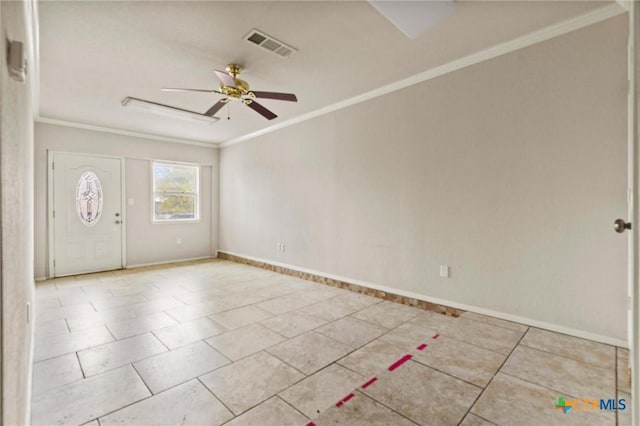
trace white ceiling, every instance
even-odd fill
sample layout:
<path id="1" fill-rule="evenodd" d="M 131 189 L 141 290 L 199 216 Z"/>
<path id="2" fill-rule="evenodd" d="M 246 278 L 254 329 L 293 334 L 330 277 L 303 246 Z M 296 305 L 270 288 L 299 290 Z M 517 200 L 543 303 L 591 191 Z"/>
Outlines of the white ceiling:
<path id="1" fill-rule="evenodd" d="M 214 143 L 228 141 L 405 78 L 497 44 L 607 5 L 612 2 L 542 1 L 489 2 L 477 1 L 455 2 L 455 12 L 411 40 L 366 1 L 148 2 L 45 1 L 39 3 L 40 61 L 40 117 L 174 138 Z M 240 76 L 256 90 L 291 92 L 298 94 L 299 103 L 264 100 L 260 102 L 280 116 L 270 122 L 240 103 L 231 103 L 229 121 L 226 107 L 217 114 L 222 120 L 212 125 L 193 123 L 121 107 L 123 97 L 132 96 L 203 113 L 220 98 L 217 94 L 160 92 L 161 87 L 217 88 L 218 82 L 212 70 L 223 69 L 229 63 L 239 63 L 247 70 Z M 256 28 L 296 48 L 298 52 L 288 59 L 283 59 L 244 40 L 251 28 Z"/>

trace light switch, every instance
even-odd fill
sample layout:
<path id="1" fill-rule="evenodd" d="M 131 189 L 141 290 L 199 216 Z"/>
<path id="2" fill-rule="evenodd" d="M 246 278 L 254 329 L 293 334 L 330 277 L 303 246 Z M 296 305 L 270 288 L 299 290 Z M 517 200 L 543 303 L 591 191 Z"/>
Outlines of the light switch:
<path id="1" fill-rule="evenodd" d="M 134 204 L 134 198 L 128 198 L 128 204 L 129 206 L 133 206 Z"/>

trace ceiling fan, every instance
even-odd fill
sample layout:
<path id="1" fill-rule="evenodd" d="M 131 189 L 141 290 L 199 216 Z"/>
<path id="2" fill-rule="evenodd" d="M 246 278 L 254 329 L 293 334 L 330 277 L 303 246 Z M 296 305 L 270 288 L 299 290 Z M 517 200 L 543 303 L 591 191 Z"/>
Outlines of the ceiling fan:
<path id="1" fill-rule="evenodd" d="M 214 93 L 226 96 L 225 98 L 221 99 L 205 112 L 204 115 L 213 117 L 226 103 L 232 100 L 239 100 L 245 105 L 257 112 L 270 121 L 278 116 L 262 105 L 255 101 L 256 98 L 261 99 L 272 99 L 286 101 L 297 102 L 297 98 L 295 94 L 275 92 L 257 91 L 250 90 L 248 82 L 242 80 L 237 77 L 242 70 L 240 66 L 235 64 L 231 64 L 226 67 L 226 72 L 215 70 L 214 72 L 221 82 L 218 90 L 179 88 L 162 88 L 163 91 L 190 92 L 197 92 Z"/>

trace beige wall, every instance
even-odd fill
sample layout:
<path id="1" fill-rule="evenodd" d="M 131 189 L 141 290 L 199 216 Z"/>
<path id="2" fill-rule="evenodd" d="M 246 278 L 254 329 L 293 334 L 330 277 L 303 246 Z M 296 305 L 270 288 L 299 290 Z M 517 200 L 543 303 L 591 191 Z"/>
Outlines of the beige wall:
<path id="1" fill-rule="evenodd" d="M 35 232 L 36 236 L 35 259 L 35 274 L 38 278 L 48 276 L 47 246 L 47 150 L 125 157 L 125 197 L 134 199 L 134 206 L 126 206 L 126 257 L 128 266 L 210 256 L 217 251 L 218 150 L 212 148 L 180 144 L 49 124 L 35 123 Z M 189 162 L 201 164 L 201 219 L 199 223 L 165 224 L 151 224 L 151 176 L 149 159 Z M 177 238 L 181 238 L 181 244 L 177 244 Z"/>
<path id="2" fill-rule="evenodd" d="M 31 100 L 31 87 L 29 82 L 19 83 L 9 78 L 6 59 L 8 40 L 22 41 L 28 49 L 27 27 L 24 2 L 0 2 L 2 41 L 0 45 L 1 100 L 0 165 L 1 240 L 2 260 L 1 264 L 2 300 L 2 425 L 23 425 L 28 423 L 31 372 L 32 324 L 27 322 L 27 303 L 33 304 L 34 285 L 33 280 L 33 120 Z"/>
<path id="3" fill-rule="evenodd" d="M 312 120 L 220 150 L 221 196 L 220 249 L 405 291 L 486 312 L 491 312 L 606 341 L 623 342 L 626 338 L 626 238 L 612 232 L 612 220 L 626 215 L 626 17 L 622 16 Z M 439 278 L 439 265 L 451 266 L 451 279 Z M 276 251 L 278 241 L 287 244 L 284 254 Z"/>

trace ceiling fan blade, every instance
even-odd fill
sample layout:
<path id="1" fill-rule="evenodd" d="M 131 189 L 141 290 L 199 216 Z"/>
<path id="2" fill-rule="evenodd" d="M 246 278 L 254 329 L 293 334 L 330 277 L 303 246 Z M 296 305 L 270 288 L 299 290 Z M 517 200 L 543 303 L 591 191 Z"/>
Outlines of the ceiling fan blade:
<path id="1" fill-rule="evenodd" d="M 219 91 L 208 89 L 201 89 L 181 88 L 163 88 L 160 90 L 168 92 L 195 92 L 214 93 L 220 93 Z"/>
<path id="2" fill-rule="evenodd" d="M 220 100 L 204 113 L 204 115 L 209 116 L 214 116 L 214 114 L 218 111 L 227 103 L 228 99 L 226 98 Z"/>
<path id="3" fill-rule="evenodd" d="M 285 101 L 297 102 L 297 98 L 295 94 L 275 92 L 257 91 L 251 91 L 255 94 L 256 98 L 273 99 Z"/>
<path id="4" fill-rule="evenodd" d="M 225 72 L 217 70 L 213 70 L 217 76 L 225 86 L 234 87 L 236 87 L 234 78 L 232 76 Z"/>
<path id="5" fill-rule="evenodd" d="M 246 103 L 247 106 L 260 114 L 269 120 L 271 120 L 277 117 L 277 115 L 260 104 L 254 101 L 253 101 Z"/>

